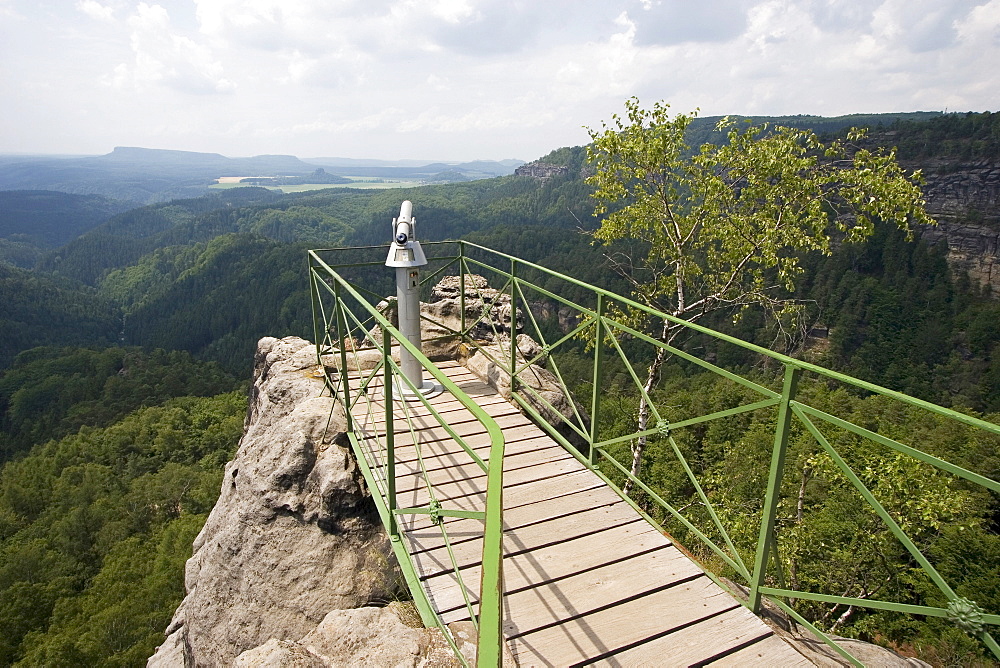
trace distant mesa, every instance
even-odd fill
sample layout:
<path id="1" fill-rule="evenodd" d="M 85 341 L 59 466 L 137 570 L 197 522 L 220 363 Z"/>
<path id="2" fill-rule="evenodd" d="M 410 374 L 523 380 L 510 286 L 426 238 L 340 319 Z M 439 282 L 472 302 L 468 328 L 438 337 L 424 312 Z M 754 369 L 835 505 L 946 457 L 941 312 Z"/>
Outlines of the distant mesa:
<path id="1" fill-rule="evenodd" d="M 559 176 L 567 174 L 569 170 L 568 167 L 535 161 L 535 162 L 525 164 L 515 169 L 514 174 L 518 176 L 527 176 L 538 179 L 546 180 L 555 176 Z"/>

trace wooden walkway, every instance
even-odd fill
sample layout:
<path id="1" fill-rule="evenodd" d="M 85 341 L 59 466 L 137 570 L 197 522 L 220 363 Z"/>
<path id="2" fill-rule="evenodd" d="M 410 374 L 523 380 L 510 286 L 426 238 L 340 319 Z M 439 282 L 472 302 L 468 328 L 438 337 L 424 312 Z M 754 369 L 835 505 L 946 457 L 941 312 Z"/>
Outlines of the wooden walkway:
<path id="1" fill-rule="evenodd" d="M 482 381 L 455 361 L 438 366 L 501 425 L 506 439 L 504 470 L 504 631 L 509 648 L 520 666 L 808 666 L 813 665 L 720 587 L 589 470 Z M 444 523 L 467 590 L 463 593 L 438 527 L 425 515 L 400 516 L 400 526 L 433 606 L 447 623 L 469 619 L 464 596 L 478 604 L 482 524 L 480 520 L 446 518 Z M 429 479 L 443 508 L 483 511 L 485 503 L 485 474 L 427 412 L 421 402 L 406 402 Z M 414 440 L 398 401 L 394 417 L 399 507 L 413 507 L 428 504 Z M 445 392 L 430 403 L 485 461 L 489 454 L 489 437 L 466 409 Z M 385 428 L 382 388 L 369 389 L 371 413 L 361 404 L 354 411 L 357 435 L 380 433 Z M 375 469 L 383 463 L 373 454 L 368 461 Z"/>

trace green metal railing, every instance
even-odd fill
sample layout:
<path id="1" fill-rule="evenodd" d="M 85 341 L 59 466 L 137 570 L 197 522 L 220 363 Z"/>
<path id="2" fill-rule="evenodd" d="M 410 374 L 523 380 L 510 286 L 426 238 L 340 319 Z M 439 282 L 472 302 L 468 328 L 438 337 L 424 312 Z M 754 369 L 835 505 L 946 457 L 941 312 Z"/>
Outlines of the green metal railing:
<path id="1" fill-rule="evenodd" d="M 310 280 L 318 358 L 330 390 L 343 404 L 349 439 L 377 507 L 406 582 L 425 625 L 440 627 L 462 664 L 468 665 L 449 629 L 437 615 L 422 588 L 405 541 L 401 540 L 398 517 L 410 515 L 428 515 L 440 531 L 466 606 L 479 634 L 477 666 L 498 666 L 500 661 L 502 605 L 502 478 L 504 446 L 503 434 L 493 419 L 417 349 L 364 296 L 365 289 L 350 282 L 311 250 L 309 254 Z M 417 400 L 487 476 L 487 492 L 484 510 L 466 510 L 443 507 L 437 497 L 427 469 L 413 419 L 413 404 Z M 422 365 L 424 370 L 481 423 L 490 439 L 488 464 L 479 456 L 405 376 L 393 356 L 393 346 L 405 347 Z M 444 518 L 478 519 L 484 522 L 483 552 L 478 606 L 473 606 L 453 551 Z M 428 500 L 417 507 L 399 507 L 396 485 L 399 461 L 396 455 L 397 420 L 400 412 L 411 436 Z M 408 388 L 413 398 L 405 400 L 395 395 Z"/>
<path id="2" fill-rule="evenodd" d="M 794 601 L 808 601 L 948 619 L 979 639 L 1000 659 L 1000 647 L 986 628 L 1000 623 L 1000 615 L 982 611 L 977 604 L 958 595 L 855 469 L 859 464 L 837 447 L 841 434 L 953 477 L 959 483 L 991 496 L 1000 493 L 1000 482 L 811 405 L 800 390 L 805 375 L 811 383 L 838 384 L 858 393 L 882 396 L 907 408 L 958 424 L 994 440 L 1000 435 L 1000 426 L 793 358 L 654 310 L 629 299 L 505 254 L 466 241 L 424 244 L 432 269 L 423 282 L 429 286 L 445 275 L 458 275 L 461 325 L 447 332 L 487 357 L 511 378 L 511 397 L 556 440 L 621 494 L 626 482 L 645 495 L 641 504 L 627 494 L 622 496 L 654 525 L 653 508 L 697 545 L 687 545 L 726 573 L 708 574 L 759 614 L 764 598 L 816 634 L 849 662 L 862 665 L 795 609 Z M 895 538 L 907 556 L 948 602 L 944 607 L 861 597 L 839 596 L 792 588 L 783 579 L 779 516 L 790 434 L 805 432 Z M 714 491 L 705 487 L 675 437 L 680 433 L 763 411 L 773 411 L 770 457 L 766 489 L 760 502 L 756 545 L 741 549 L 713 501 Z M 676 361 L 730 380 L 753 399 L 713 412 L 668 420 L 669 406 L 658 405 L 655 392 L 644 390 L 645 363 L 657 349 L 663 349 Z M 731 346 L 782 371 L 776 375 L 737 373 L 695 355 L 681 345 L 665 344 L 633 324 L 641 320 L 671 324 L 717 345 Z M 690 502 L 680 506 L 667 500 L 669 490 L 656 489 L 616 456 L 616 451 L 644 436 L 673 458 L 691 492 Z M 542 364 L 568 397 L 571 393 L 557 358 L 563 349 L 586 350 L 593 360 L 587 408 L 572 399 L 560 409 L 550 402 L 533 379 Z M 646 429 L 608 429 L 603 415 L 602 376 L 613 364 L 630 384 L 632 396 L 645 400 L 650 414 Z M 327 290 L 341 298 L 348 285 L 321 259 L 338 251 L 310 252 L 314 294 L 328 282 Z M 519 320 L 541 347 L 483 345 L 483 341 L 508 341 Z M 562 309 L 562 327 L 555 330 L 534 313 L 542 303 Z M 369 314 L 388 334 L 380 349 L 387 350 L 389 338 L 399 336 L 368 304 Z M 366 272 L 382 264 L 377 251 L 370 262 L 355 262 L 352 267 Z M 471 273 L 485 277 L 492 287 L 485 291 L 466 279 Z M 510 326 L 497 325 L 494 316 L 506 308 Z M 316 330 L 327 349 L 337 348 L 326 332 Z M 383 368 L 399 373 L 386 354 Z M 475 300 L 474 317 L 467 317 L 470 297 Z M 442 376 L 428 362 L 427 369 L 439 382 Z M 499 532 L 493 539 L 499 562 Z M 353 300 L 364 301 L 358 293 L 351 292 Z M 490 486 L 496 483 L 490 466 Z"/>

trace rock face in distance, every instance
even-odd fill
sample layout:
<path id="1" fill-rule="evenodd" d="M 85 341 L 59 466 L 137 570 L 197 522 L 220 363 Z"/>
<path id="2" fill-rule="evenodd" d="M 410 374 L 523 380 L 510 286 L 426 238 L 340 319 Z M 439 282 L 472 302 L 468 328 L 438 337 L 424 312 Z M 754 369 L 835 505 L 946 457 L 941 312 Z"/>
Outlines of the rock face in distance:
<path id="1" fill-rule="evenodd" d="M 927 185 L 923 189 L 927 201 L 926 210 L 939 224 L 935 227 L 923 228 L 922 237 L 933 245 L 943 240 L 948 246 L 948 262 L 954 270 L 967 272 L 972 280 L 980 285 L 991 285 L 994 295 L 1000 294 L 1000 163 L 994 160 L 960 161 L 944 159 L 937 159 L 918 163 L 906 163 L 907 168 L 923 168 Z"/>
<path id="2" fill-rule="evenodd" d="M 221 496 L 194 544 L 194 554 L 187 563 L 185 581 L 187 593 L 167 630 L 168 639 L 148 662 L 150 666 L 220 666 L 229 664 L 241 653 L 270 641 L 297 641 L 314 630 L 330 612 L 386 602 L 399 594 L 400 580 L 388 540 L 351 454 L 341 443 L 344 420 L 339 404 L 331 419 L 332 399 L 324 393 L 312 343 L 292 337 L 280 340 L 265 337 L 259 343 L 244 435 L 234 460 L 226 466 Z"/>
<path id="3" fill-rule="evenodd" d="M 515 175 L 520 176 L 527 176 L 538 179 L 546 180 L 555 176 L 563 175 L 568 173 L 568 167 L 535 161 L 521 166 L 515 169 Z"/>

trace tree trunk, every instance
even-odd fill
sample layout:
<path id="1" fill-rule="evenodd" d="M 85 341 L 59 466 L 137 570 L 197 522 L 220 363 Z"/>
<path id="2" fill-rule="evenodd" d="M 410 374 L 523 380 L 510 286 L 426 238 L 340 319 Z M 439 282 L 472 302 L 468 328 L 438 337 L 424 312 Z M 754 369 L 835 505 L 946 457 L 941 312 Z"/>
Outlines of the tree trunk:
<path id="1" fill-rule="evenodd" d="M 650 411 L 646 397 L 649 396 L 656 382 L 660 368 L 667 357 L 667 352 L 665 348 L 658 348 L 655 357 L 648 370 L 647 378 L 644 387 L 644 392 L 640 398 L 638 413 L 638 419 L 637 432 L 645 431 L 648 427 Z M 640 436 L 632 443 L 631 450 L 632 454 L 631 475 L 637 478 L 641 469 L 642 459 L 648 440 L 647 436 Z M 670 326 L 668 321 L 664 321 L 660 339 L 665 343 L 669 343 L 669 334 Z M 629 494 L 633 486 L 632 478 L 627 478 L 622 490 L 625 495 Z"/>

